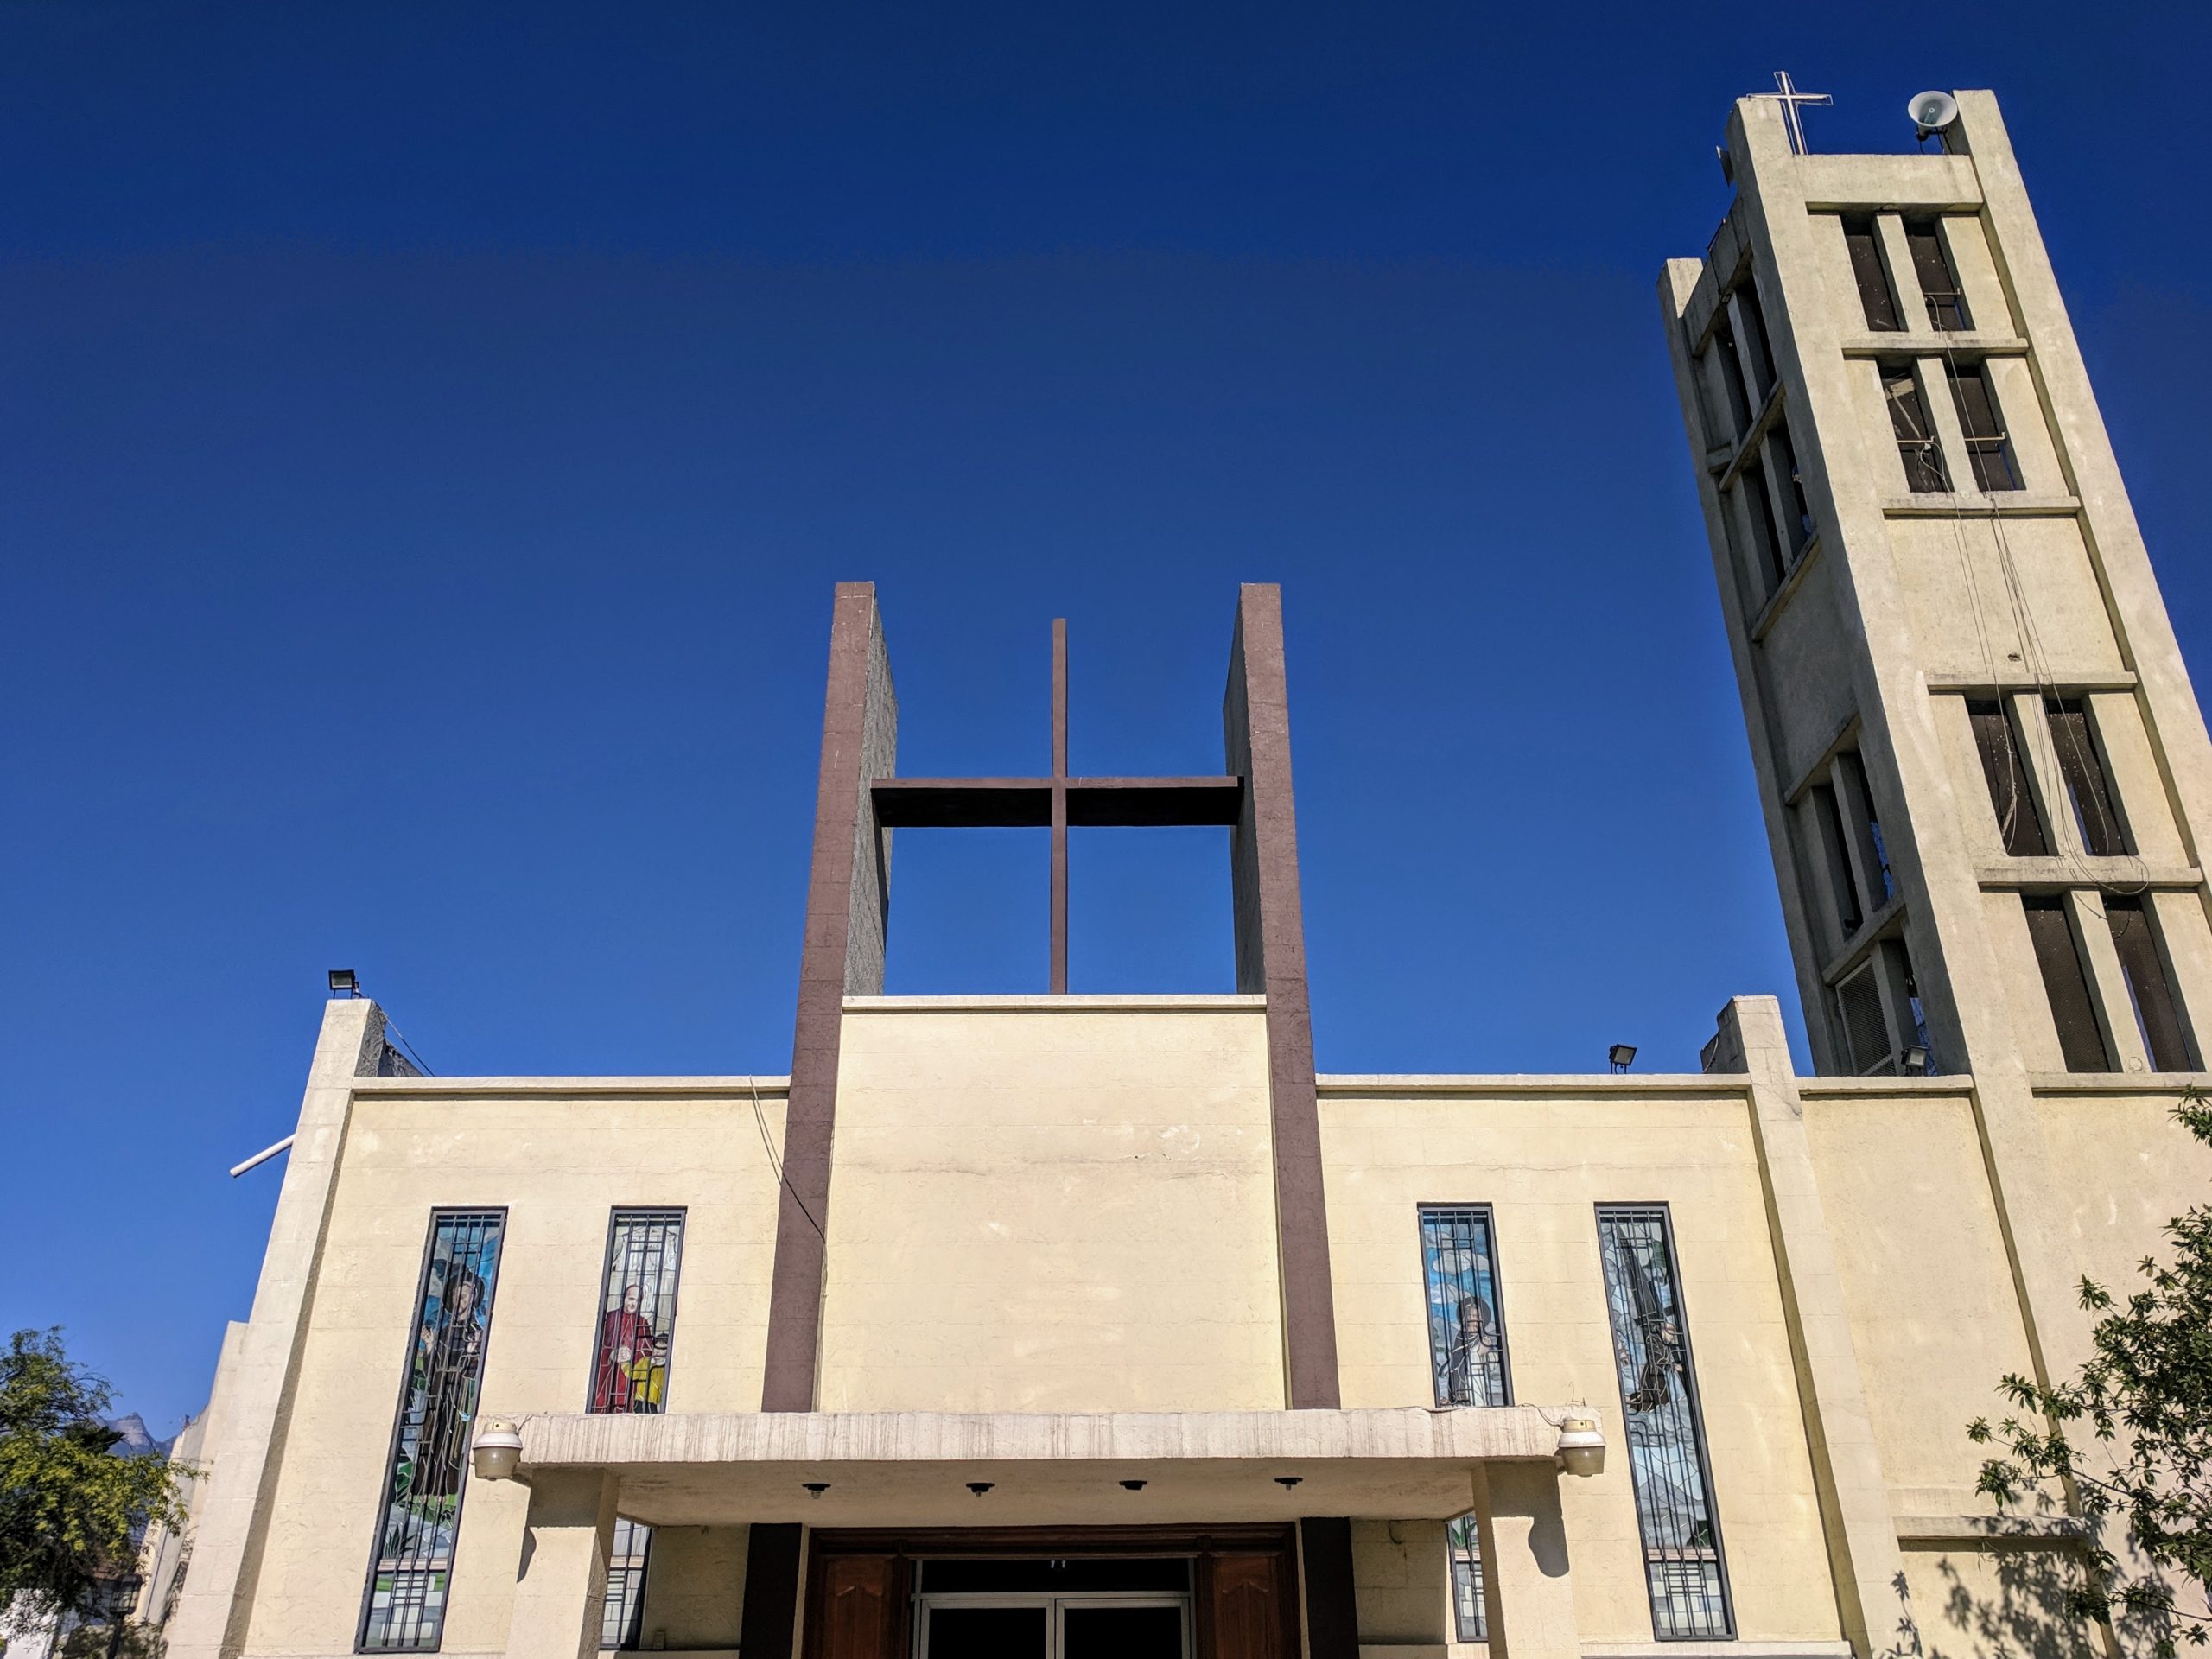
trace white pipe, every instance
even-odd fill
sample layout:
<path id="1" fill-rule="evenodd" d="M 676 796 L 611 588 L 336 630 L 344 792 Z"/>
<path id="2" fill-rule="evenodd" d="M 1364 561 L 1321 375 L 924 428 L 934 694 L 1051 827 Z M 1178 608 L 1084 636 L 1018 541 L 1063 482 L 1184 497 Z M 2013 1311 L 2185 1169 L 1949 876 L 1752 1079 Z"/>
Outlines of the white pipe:
<path id="1" fill-rule="evenodd" d="M 286 1151 L 294 1144 L 296 1135 L 287 1135 L 283 1139 L 231 1168 L 229 1172 L 232 1178 L 235 1179 Z"/>

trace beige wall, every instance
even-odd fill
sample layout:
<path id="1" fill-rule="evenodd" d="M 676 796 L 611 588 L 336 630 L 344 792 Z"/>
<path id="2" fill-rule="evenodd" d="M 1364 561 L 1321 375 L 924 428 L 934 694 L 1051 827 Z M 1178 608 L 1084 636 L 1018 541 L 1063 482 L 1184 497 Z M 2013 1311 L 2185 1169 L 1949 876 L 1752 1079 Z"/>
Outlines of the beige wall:
<path id="1" fill-rule="evenodd" d="M 485 1411 L 510 1414 L 580 1410 L 585 1403 L 610 1211 L 619 1205 L 684 1206 L 689 1211 L 668 1402 L 675 1411 L 748 1410 L 758 1407 L 776 1188 L 747 1095 L 707 1099 L 630 1097 L 533 1089 L 516 1098 L 457 1096 L 435 1087 L 417 1096 L 385 1084 L 356 1097 L 329 1220 L 325 1274 L 315 1291 L 251 1634 L 250 1652 L 273 1655 L 351 1651 L 410 1338 L 430 1212 L 436 1206 L 498 1205 L 509 1211 L 481 1392 Z M 512 1484 L 469 1483 L 443 1648 L 461 1653 L 503 1649 L 528 1493 Z M 781 1093 L 761 1097 L 771 1135 L 781 1138 Z"/>
<path id="2" fill-rule="evenodd" d="M 1618 1446 L 1621 1404 L 1596 1238 L 1594 1206 L 1600 1202 L 1665 1202 L 1670 1208 L 1726 1554 L 1741 1635 L 1747 1638 L 1834 1640 L 1837 1620 L 1745 1094 L 1719 1079 L 1660 1090 L 1546 1080 L 1516 1092 L 1510 1080 L 1489 1079 L 1464 1090 L 1402 1095 L 1324 1088 L 1322 1109 L 1344 1403 L 1351 1408 L 1433 1403 L 1416 1208 L 1422 1202 L 1490 1203 L 1494 1208 L 1498 1276 L 1515 1395 L 1519 1400 L 1594 1402 Z M 1649 1642 L 1652 1627 L 1627 1459 L 1615 1454 L 1601 1477 L 1563 1483 L 1562 1500 L 1573 1552 L 1576 1618 L 1583 1640 Z"/>
<path id="3" fill-rule="evenodd" d="M 988 1410 L 1276 1408 L 1285 1403 L 1263 1015 L 1259 1005 L 1185 1009 L 1104 1008 L 1039 1001 L 1036 1008 L 893 1009 L 849 1014 L 842 1041 L 821 1368 L 820 1408 Z"/>

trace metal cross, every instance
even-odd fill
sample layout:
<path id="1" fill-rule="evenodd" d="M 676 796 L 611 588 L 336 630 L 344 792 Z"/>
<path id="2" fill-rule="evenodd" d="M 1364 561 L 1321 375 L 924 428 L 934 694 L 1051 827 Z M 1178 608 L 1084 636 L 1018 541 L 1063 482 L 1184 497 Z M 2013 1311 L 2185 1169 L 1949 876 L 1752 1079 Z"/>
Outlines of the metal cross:
<path id="1" fill-rule="evenodd" d="M 1242 777 L 1089 778 L 1071 776 L 1068 770 L 1068 674 L 1065 620 L 1057 618 L 1052 624 L 1050 775 L 1034 778 L 941 779 L 878 778 L 869 790 L 880 827 L 1048 826 L 1051 835 L 1049 991 L 1059 995 L 1067 990 L 1067 833 L 1070 826 L 1236 825 L 1245 788 Z"/>
<path id="2" fill-rule="evenodd" d="M 1808 153 L 1799 105 L 1828 106 L 1833 105 L 1832 95 L 1799 92 L 1787 70 L 1773 72 L 1777 92 L 1751 96 L 1775 99 L 1781 105 L 1793 153 L 1802 156 Z"/>

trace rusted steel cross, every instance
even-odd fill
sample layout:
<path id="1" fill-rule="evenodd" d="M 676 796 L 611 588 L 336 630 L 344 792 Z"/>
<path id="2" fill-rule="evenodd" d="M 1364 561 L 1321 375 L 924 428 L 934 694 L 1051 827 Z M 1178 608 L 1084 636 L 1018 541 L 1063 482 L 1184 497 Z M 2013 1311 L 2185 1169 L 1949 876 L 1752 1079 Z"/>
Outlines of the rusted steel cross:
<path id="1" fill-rule="evenodd" d="M 1244 788 L 1240 777 L 1076 777 L 1068 769 L 1068 678 L 1065 620 L 1052 623 L 1051 774 L 1030 778 L 876 779 L 870 784 L 878 823 L 884 827 L 1049 827 L 1052 836 L 1050 870 L 1050 992 L 1058 995 L 1067 991 L 1067 830 L 1072 826 L 1236 825 Z"/>

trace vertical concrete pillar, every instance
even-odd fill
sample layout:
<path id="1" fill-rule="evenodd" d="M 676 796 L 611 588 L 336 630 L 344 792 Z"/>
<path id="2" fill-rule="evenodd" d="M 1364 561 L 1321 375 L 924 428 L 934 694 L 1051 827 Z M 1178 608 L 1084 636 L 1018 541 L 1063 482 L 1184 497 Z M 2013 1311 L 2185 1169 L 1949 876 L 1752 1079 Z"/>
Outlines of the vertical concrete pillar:
<path id="1" fill-rule="evenodd" d="M 171 1659 L 226 1659 L 243 1651 L 290 1414 L 294 1376 L 321 1253 L 325 1223 L 339 1171 L 356 1077 L 376 1075 L 385 1049 L 385 1019 L 376 1004 L 365 999 L 334 999 L 327 1004 L 248 1324 L 223 1381 L 219 1437 L 188 1573 L 166 1637 Z"/>
<path id="2" fill-rule="evenodd" d="M 1861 1659 L 1902 1649 L 1913 1626 L 1904 1592 L 1902 1563 L 1828 1227 L 1813 1171 L 1800 1094 L 1777 1001 L 1770 996 L 1734 998 L 1722 1011 L 1713 1052 L 1749 1074 L 1751 1119 L 1806 1432 L 1820 1500 L 1841 1628 Z"/>
<path id="3" fill-rule="evenodd" d="M 1500 1462 L 1477 1465 L 1473 1484 L 1484 1574 L 1491 1659 L 1580 1659 L 1569 1557 L 1560 1503 L 1557 1470 L 1548 1463 Z"/>
<path id="4" fill-rule="evenodd" d="M 594 1659 L 599 1649 L 620 1478 L 603 1471 L 541 1471 L 532 1480 L 525 1533 L 505 1652 L 512 1659 Z"/>

